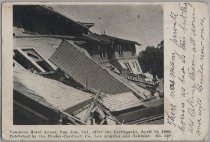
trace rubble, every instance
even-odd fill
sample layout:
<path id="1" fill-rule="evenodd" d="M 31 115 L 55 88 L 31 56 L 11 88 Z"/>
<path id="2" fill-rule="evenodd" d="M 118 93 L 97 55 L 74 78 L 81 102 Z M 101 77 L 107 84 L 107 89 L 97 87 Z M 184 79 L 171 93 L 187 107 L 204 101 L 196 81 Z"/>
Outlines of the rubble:
<path id="1" fill-rule="evenodd" d="M 95 25 L 94 24 L 75 21 L 45 6 L 38 5 L 22 6 L 15 5 L 14 8 L 14 32 L 13 36 L 14 46 L 13 66 L 14 70 L 13 92 L 14 102 L 14 124 L 43 124 L 66 125 L 111 125 L 134 124 L 150 123 L 157 120 L 163 119 L 163 98 L 164 94 L 162 85 L 157 88 L 157 83 L 154 82 L 143 73 L 136 57 L 136 46 L 141 46 L 141 44 L 134 41 L 119 38 L 107 35 L 104 33 L 100 35 L 92 32 L 88 29 Z"/>

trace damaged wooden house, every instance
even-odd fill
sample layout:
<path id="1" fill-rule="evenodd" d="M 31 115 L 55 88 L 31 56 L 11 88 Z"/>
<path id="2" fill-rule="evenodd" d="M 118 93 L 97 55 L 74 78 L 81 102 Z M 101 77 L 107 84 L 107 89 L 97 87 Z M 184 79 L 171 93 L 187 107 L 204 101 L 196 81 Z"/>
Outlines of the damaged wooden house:
<path id="1" fill-rule="evenodd" d="M 53 10 L 52 8 L 40 5 L 16 5 L 12 8 L 14 9 L 13 22 L 14 62 L 13 66 L 14 70 L 14 86 L 13 90 L 14 106 L 14 114 L 13 116 L 14 124 L 54 124 L 75 125 L 96 124 L 100 125 L 133 124 L 143 124 L 155 122 L 159 123 L 163 123 L 163 98 L 159 95 L 156 89 L 157 83 L 147 78 L 142 71 L 136 56 L 136 45 L 141 45 L 134 41 L 127 40 L 102 34 L 92 33 L 90 29 L 95 24 L 91 23 L 84 23 L 75 21 Z"/>

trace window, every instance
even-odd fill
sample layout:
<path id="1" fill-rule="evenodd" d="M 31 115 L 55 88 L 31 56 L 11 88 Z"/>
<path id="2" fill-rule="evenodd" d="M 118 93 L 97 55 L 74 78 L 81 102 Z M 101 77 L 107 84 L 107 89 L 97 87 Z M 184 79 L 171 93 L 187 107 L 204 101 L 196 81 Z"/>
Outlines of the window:
<path id="1" fill-rule="evenodd" d="M 15 49 L 14 51 L 14 55 L 13 59 L 22 66 L 26 69 L 31 71 L 34 72 L 35 71 L 36 72 L 40 72 L 40 70 L 34 66 L 34 64 L 20 52 L 19 51 Z"/>
<path id="2" fill-rule="evenodd" d="M 141 71 L 137 62 L 135 62 L 138 72 L 142 72 Z"/>
<path id="3" fill-rule="evenodd" d="M 52 71 L 52 69 L 46 61 L 37 61 L 36 63 L 40 66 L 46 71 L 48 72 Z"/>
<path id="4" fill-rule="evenodd" d="M 54 70 L 52 66 L 41 56 L 32 48 L 29 48 L 25 49 L 20 49 L 16 50 L 16 48 L 14 51 L 15 55 L 14 59 L 24 67 L 25 69 L 30 70 L 32 69 L 37 71 L 38 72 L 49 72 Z"/>
<path id="5" fill-rule="evenodd" d="M 137 66 L 138 73 L 139 72 L 141 72 L 139 67 Z"/>
<path id="6" fill-rule="evenodd" d="M 118 53 L 120 56 L 120 45 L 117 45 Z"/>
<path id="7" fill-rule="evenodd" d="M 133 63 L 135 62 L 132 62 L 133 68 L 135 68 L 135 63 L 137 62 Z"/>
<path id="8" fill-rule="evenodd" d="M 129 63 L 124 63 L 128 70 L 129 69 L 131 71 L 132 71 L 130 66 Z"/>
<path id="9" fill-rule="evenodd" d="M 106 58 L 107 56 L 106 52 L 104 50 L 102 53 L 103 58 Z"/>
<path id="10" fill-rule="evenodd" d="M 99 54 L 101 58 L 106 58 L 107 56 L 107 54 L 105 48 L 107 47 L 103 46 L 99 46 Z"/>
<path id="11" fill-rule="evenodd" d="M 132 56 L 135 56 L 136 52 L 135 45 L 130 47 L 132 52 Z"/>
<path id="12" fill-rule="evenodd" d="M 27 53 L 27 55 L 36 59 L 39 59 L 37 56 L 31 53 Z"/>
<path id="13" fill-rule="evenodd" d="M 119 56 L 123 56 L 123 49 L 121 45 L 118 45 L 118 50 Z"/>
<path id="14" fill-rule="evenodd" d="M 24 55 L 23 57 L 19 52 L 16 51 L 18 50 L 14 50 L 14 57 L 13 57 L 15 61 L 22 65 L 24 68 L 28 69 L 32 68 L 31 67 L 30 61 L 29 63 L 26 59 L 25 61 Z"/>

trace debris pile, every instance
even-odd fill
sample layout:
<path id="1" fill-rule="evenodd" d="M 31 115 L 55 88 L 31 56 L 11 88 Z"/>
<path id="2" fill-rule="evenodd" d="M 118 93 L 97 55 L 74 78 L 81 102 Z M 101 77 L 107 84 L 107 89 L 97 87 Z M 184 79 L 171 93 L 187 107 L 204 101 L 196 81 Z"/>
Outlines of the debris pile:
<path id="1" fill-rule="evenodd" d="M 104 34 L 100 34 L 93 33 L 89 30 L 95 23 L 88 23 L 78 22 L 68 18 L 61 14 L 45 6 L 35 5 L 16 5 L 14 8 L 13 22 L 14 30 L 13 38 L 14 42 L 13 69 L 14 67 L 14 86 L 13 90 L 14 102 L 14 124 L 49 124 L 72 125 L 108 125 L 131 124 L 138 124 L 154 122 L 163 119 L 163 86 L 158 87 L 158 83 L 147 77 L 148 75 L 143 73 L 136 57 L 136 46 L 142 46 L 138 43 L 127 39 L 122 39 Z"/>

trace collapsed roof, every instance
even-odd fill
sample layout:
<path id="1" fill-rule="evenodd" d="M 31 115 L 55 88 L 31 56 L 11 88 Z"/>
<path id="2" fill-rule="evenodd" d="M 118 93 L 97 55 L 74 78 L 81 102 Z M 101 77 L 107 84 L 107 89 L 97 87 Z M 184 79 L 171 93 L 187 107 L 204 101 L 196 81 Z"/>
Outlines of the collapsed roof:
<path id="1" fill-rule="evenodd" d="M 31 24 L 29 20 L 30 19 L 37 19 L 39 25 L 39 27 L 41 23 L 42 25 L 43 26 L 47 26 L 46 28 L 52 27 L 51 28 L 52 30 L 56 29 L 60 32 L 61 30 L 62 32 L 57 34 L 62 35 L 67 35 L 71 33 L 71 34 L 78 35 L 87 34 L 89 31 L 90 33 L 89 29 L 92 25 L 93 27 L 93 23 L 84 23 L 75 21 L 58 12 L 57 12 L 51 8 L 48 7 L 43 5 L 14 5 L 13 10 L 14 15 L 13 18 L 14 19 L 13 24 L 14 27 L 19 27 L 24 25 L 27 27 L 31 26 L 35 23 Z M 38 33 L 37 29 L 35 29 L 37 34 L 47 34 L 40 31 Z M 50 24 L 46 25 L 42 24 L 42 23 L 46 21 Z M 21 19 L 25 21 L 23 22 L 19 22 Z M 44 19 L 40 21 L 38 19 Z M 62 27 L 61 25 L 62 23 Z"/>
<path id="2" fill-rule="evenodd" d="M 131 85 L 123 80 L 115 74 L 102 67 L 102 66 L 97 63 L 91 58 L 81 51 L 80 47 L 79 47 L 72 42 L 70 41 L 66 41 L 64 40 L 56 51 L 49 60 L 55 64 L 56 66 L 62 70 L 72 78 L 87 88 L 95 92 L 97 92 L 100 88 L 102 92 L 109 94 L 117 94 L 125 92 L 132 92 L 137 95 L 138 93 L 138 97 L 144 99 L 148 97 L 150 97 L 138 92 L 136 88 Z"/>
<path id="3" fill-rule="evenodd" d="M 14 91 L 18 92 L 23 95 L 49 108 L 56 109 L 58 110 L 67 112 L 71 114 L 75 110 L 90 103 L 92 100 L 92 94 L 87 93 L 74 88 L 70 86 L 64 84 L 58 81 L 46 78 L 43 77 L 29 72 L 23 69 L 14 71 L 14 82 L 13 80 L 14 86 Z M 19 66 L 17 62 L 15 66 Z"/>

